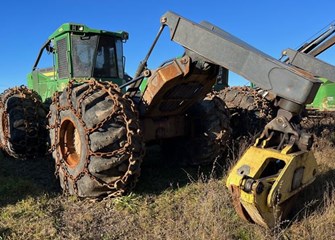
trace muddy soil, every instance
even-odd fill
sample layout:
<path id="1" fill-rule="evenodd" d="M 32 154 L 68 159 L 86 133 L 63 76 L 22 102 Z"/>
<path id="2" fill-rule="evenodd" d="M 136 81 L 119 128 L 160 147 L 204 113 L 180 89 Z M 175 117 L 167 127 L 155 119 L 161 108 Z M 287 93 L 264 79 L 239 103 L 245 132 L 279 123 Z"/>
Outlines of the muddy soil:
<path id="1" fill-rule="evenodd" d="M 321 150 L 327 147 L 333 147 L 335 143 L 335 115 L 331 113 L 313 112 L 315 113 L 309 113 L 308 116 L 303 117 L 301 123 L 302 128 L 313 135 L 314 141 L 312 146 L 312 150 Z"/>

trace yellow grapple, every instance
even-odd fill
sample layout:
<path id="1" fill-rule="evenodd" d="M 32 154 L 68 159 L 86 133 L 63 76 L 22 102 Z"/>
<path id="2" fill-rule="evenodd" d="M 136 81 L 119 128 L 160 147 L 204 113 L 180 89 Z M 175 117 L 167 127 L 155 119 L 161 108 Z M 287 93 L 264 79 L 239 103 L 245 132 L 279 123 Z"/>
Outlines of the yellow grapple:
<path id="1" fill-rule="evenodd" d="M 227 182 L 227 186 L 231 192 L 233 197 L 234 206 L 237 212 L 243 219 L 271 228 L 284 219 L 290 210 L 294 199 L 297 193 L 314 181 L 317 170 L 317 164 L 313 153 L 309 151 L 293 151 L 293 144 L 289 144 L 280 151 L 270 147 L 265 149 L 265 144 L 257 148 L 258 142 L 256 140 L 256 144 L 248 149 L 237 163 L 231 170 L 228 176 Z"/>

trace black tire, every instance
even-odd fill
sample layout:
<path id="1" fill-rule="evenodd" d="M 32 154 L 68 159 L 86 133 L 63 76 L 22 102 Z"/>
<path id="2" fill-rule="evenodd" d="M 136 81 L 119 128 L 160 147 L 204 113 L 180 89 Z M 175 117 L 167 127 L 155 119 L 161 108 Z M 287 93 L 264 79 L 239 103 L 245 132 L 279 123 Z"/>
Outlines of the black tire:
<path id="1" fill-rule="evenodd" d="M 266 124 L 274 118 L 277 110 L 273 103 L 263 97 L 255 90 L 249 87 L 229 87 L 220 91 L 218 95 L 226 104 L 230 112 L 231 118 L 231 127 L 233 131 L 233 139 L 246 138 L 253 137 L 262 131 Z"/>
<path id="2" fill-rule="evenodd" d="M 182 165 L 205 165 L 210 164 L 219 159 L 223 156 L 226 150 L 226 144 L 230 136 L 231 130 L 229 125 L 230 123 L 229 113 L 223 101 L 212 93 L 210 93 L 202 100 L 196 103 L 187 113 L 187 124 L 190 128 L 190 134 L 186 137 L 164 141 L 163 146 L 164 155 Z"/>
<path id="3" fill-rule="evenodd" d="M 51 104 L 49 123 L 51 144 L 56 166 L 56 173 L 59 177 L 61 186 L 65 193 L 82 197 L 104 197 L 119 196 L 130 190 L 135 184 L 140 174 L 140 167 L 144 153 L 144 146 L 142 136 L 139 127 L 139 122 L 137 112 L 132 101 L 126 97 L 122 95 L 117 85 L 110 83 L 90 80 L 79 83 L 71 81 L 66 89 L 61 93 L 56 93 Z"/>
<path id="4" fill-rule="evenodd" d="M 16 158 L 27 159 L 44 156 L 47 152 L 47 144 L 48 136 L 46 127 L 47 125 L 47 111 L 42 102 L 40 96 L 35 92 L 22 85 L 21 87 L 10 88 L 0 95 L 0 116 L 1 120 L 0 129 L 0 144 L 2 149 L 9 155 Z"/>

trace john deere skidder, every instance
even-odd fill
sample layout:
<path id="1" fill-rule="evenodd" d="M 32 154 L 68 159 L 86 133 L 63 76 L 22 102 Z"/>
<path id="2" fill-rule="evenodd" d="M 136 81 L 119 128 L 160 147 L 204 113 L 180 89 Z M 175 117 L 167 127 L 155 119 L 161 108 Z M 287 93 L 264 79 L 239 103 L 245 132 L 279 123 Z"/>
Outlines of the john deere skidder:
<path id="1" fill-rule="evenodd" d="M 293 197 L 314 180 L 317 172 L 315 159 L 309 150 L 311 138 L 297 127 L 294 120 L 307 103 L 311 103 L 321 83 L 310 72 L 276 60 L 208 22 L 195 23 L 168 11 L 161 19 L 161 27 L 148 54 L 141 63 L 133 79 L 125 78 L 122 46 L 129 36 L 126 32 L 111 32 L 92 29 L 80 24 L 64 24 L 51 35 L 41 49 L 32 72 L 28 77 L 28 89 L 10 92 L 9 97 L 2 96 L 2 108 L 3 148 L 17 143 L 12 137 L 16 132 L 16 118 L 10 115 L 11 108 L 23 104 L 11 105 L 11 96 L 15 96 L 18 101 L 29 102 L 28 106 L 34 106 L 33 114 L 36 118 L 26 118 L 23 122 L 37 132 L 44 127 L 43 118 L 45 114 L 41 102 L 49 107 L 48 122 L 50 146 L 62 188 L 66 192 L 83 197 L 117 196 L 131 189 L 137 181 L 144 152 L 144 143 L 178 137 L 178 148 L 181 161 L 190 164 L 203 164 L 213 162 L 215 158 L 222 157 L 230 133 L 229 116 L 224 102 L 211 91 L 217 79 L 218 71 L 227 73 L 228 69 L 241 75 L 263 89 L 275 93 L 278 114 L 266 127 L 254 145 L 249 148 L 229 173 L 227 186 L 232 193 L 236 210 L 243 218 L 271 228 L 277 219 L 276 215 L 283 217 L 289 211 Z M 165 26 L 170 30 L 171 39 L 186 48 L 183 56 L 164 63 L 157 70 L 150 70 L 147 66 L 147 60 Z M 54 63 L 47 69 L 39 69 L 38 64 L 43 52 L 50 52 Z M 27 137 L 20 145 L 28 148 L 29 142 Z M 24 112 L 18 107 L 17 112 Z M 34 148 L 38 153 L 40 148 Z"/>

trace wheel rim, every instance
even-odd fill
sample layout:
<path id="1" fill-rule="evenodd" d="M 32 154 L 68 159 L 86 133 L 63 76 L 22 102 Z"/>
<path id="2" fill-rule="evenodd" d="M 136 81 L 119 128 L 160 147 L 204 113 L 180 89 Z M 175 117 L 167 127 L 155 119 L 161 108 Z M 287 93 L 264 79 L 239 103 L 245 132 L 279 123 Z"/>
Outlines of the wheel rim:
<path id="1" fill-rule="evenodd" d="M 69 119 L 64 119 L 61 124 L 60 133 L 60 148 L 62 156 L 62 157 L 70 168 L 74 168 L 79 164 L 80 158 L 81 147 L 81 143 L 78 131 L 75 123 Z"/>

